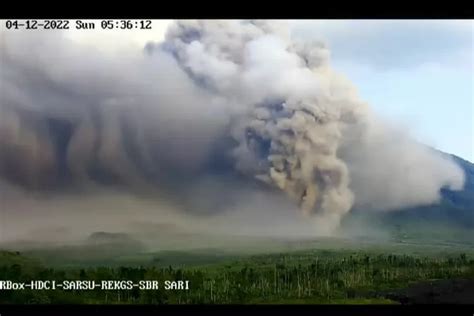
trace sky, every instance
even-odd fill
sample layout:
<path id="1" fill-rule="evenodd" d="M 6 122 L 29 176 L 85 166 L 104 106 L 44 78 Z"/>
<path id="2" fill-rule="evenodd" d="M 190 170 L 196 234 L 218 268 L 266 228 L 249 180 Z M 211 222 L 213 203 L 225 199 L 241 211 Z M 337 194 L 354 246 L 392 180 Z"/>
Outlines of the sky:
<path id="1" fill-rule="evenodd" d="M 357 88 L 362 99 L 368 102 L 378 114 L 405 126 L 417 140 L 444 151 L 474 162 L 474 83 L 473 79 L 474 31 L 474 20 L 299 20 L 288 21 L 293 36 L 308 40 L 319 40 L 325 42 L 331 50 L 331 58 L 333 67 L 352 81 Z M 121 54 L 126 51 L 141 50 L 148 41 L 161 41 L 171 20 L 153 20 L 152 30 L 96 30 L 70 30 L 67 35 L 74 40 L 91 45 L 110 54 Z"/>
<path id="2" fill-rule="evenodd" d="M 473 162 L 474 158 L 474 83 L 473 79 L 474 39 L 474 21 L 401 20 L 381 21 L 376 20 L 356 21 L 293 21 L 293 34 L 310 39 L 322 38 L 331 49 L 333 66 L 348 77 L 356 86 L 362 98 L 368 102 L 378 113 L 402 124 L 420 141 Z"/>

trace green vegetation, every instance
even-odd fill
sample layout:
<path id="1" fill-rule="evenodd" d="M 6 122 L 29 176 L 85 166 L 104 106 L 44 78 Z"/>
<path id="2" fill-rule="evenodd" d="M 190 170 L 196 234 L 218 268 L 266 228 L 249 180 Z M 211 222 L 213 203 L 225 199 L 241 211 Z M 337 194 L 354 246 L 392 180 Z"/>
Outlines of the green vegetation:
<path id="1" fill-rule="evenodd" d="M 52 290 L 32 291 L 27 289 L 22 291 L 0 291 L 0 304 L 10 303 L 29 304 L 41 303 L 118 304 L 259 304 L 264 303 L 315 304 L 335 303 L 340 304 L 376 304 L 395 303 L 381 296 L 382 291 L 406 287 L 414 282 L 437 279 L 466 278 L 474 278 L 474 261 L 472 253 L 439 255 L 389 254 L 374 250 L 300 250 L 291 252 L 247 256 L 221 261 L 219 256 L 213 264 L 206 264 L 198 259 L 193 263 L 180 257 L 179 252 L 169 252 L 155 253 L 151 257 L 141 258 L 148 260 L 146 265 L 111 267 L 86 266 L 80 267 L 56 267 L 46 266 L 35 259 L 13 252 L 0 252 L 0 280 L 27 282 L 31 280 L 94 280 L 99 283 L 103 280 L 154 280 L 160 281 L 160 290 L 140 290 L 136 288 L 129 290 L 88 290 L 78 291 Z M 165 280 L 189 280 L 190 290 L 166 290 L 162 285 Z M 172 264 L 173 260 L 179 264 Z"/>

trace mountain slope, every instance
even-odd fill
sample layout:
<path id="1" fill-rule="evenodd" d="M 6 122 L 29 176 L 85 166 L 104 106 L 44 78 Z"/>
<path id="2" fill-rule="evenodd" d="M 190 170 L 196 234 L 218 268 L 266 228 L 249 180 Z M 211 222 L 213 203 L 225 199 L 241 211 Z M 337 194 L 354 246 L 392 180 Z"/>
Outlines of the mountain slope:
<path id="1" fill-rule="evenodd" d="M 456 207 L 462 208 L 466 208 L 470 209 L 474 211 L 474 164 L 454 155 L 450 155 L 454 160 L 463 170 L 465 174 L 465 182 L 464 187 L 462 191 L 458 191 L 442 190 L 443 201 Z"/>
<path id="2" fill-rule="evenodd" d="M 456 156 L 442 153 L 451 157 L 462 169 L 465 175 L 465 183 L 463 189 L 459 191 L 454 191 L 444 188 L 441 191 L 441 201 L 436 204 L 407 208 L 386 212 L 375 211 L 369 212 L 362 210 L 355 210 L 343 221 L 343 227 L 348 228 L 352 226 L 379 229 L 392 232 L 391 236 L 400 239 L 409 239 L 413 241 L 423 239 L 451 241 L 474 244 L 474 219 L 474 164 Z M 365 232 L 361 229 L 355 228 L 356 235 L 370 234 L 370 232 Z M 405 238 L 398 238 L 401 236 Z"/>

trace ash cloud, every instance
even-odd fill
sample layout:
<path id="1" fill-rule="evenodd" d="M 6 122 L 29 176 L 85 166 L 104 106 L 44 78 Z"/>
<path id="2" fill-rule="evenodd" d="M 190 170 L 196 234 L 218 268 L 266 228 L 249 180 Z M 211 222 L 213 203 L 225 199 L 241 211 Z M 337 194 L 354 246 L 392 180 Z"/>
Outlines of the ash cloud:
<path id="1" fill-rule="evenodd" d="M 293 39 L 284 23 L 268 21 L 180 21 L 170 25 L 164 43 L 149 44 L 142 52 L 125 52 L 120 56 L 107 56 L 97 50 L 69 41 L 61 32 L 3 32 L 1 44 L 0 157 L 0 173 L 4 182 L 21 188 L 22 192 L 37 192 L 40 199 L 66 195 L 73 200 L 88 193 L 112 188 L 150 197 L 159 196 L 174 204 L 173 210 L 198 216 L 201 223 L 217 221 L 227 212 L 233 213 L 227 219 L 246 225 L 262 214 L 270 227 L 272 215 L 287 219 L 297 229 L 303 223 L 314 222 L 314 232 L 330 233 L 353 207 L 387 210 L 408 206 L 437 203 L 441 186 L 462 189 L 464 174 L 453 162 L 436 154 L 378 117 L 359 97 L 351 83 L 330 67 L 330 51 L 320 42 L 304 42 Z M 15 199 L 8 199 L 7 208 L 15 213 Z M 154 206 L 160 208 L 161 199 Z M 283 195 L 287 203 L 280 202 Z"/>

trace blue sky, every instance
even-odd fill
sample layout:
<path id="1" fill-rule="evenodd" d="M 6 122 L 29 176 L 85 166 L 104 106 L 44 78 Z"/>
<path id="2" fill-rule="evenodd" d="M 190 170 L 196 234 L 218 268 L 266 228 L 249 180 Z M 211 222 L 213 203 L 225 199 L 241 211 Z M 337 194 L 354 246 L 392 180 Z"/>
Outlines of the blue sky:
<path id="1" fill-rule="evenodd" d="M 360 95 L 381 115 L 402 124 L 419 140 L 444 151 L 458 155 L 467 160 L 474 161 L 474 97 L 473 64 L 474 22 L 467 20 L 463 21 L 409 20 L 375 21 L 377 20 L 361 21 L 337 20 L 333 21 L 291 21 L 293 35 L 309 39 L 323 39 L 331 49 L 332 63 L 337 70 L 347 76 L 357 87 Z"/>

